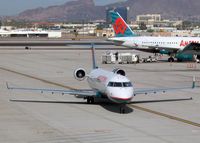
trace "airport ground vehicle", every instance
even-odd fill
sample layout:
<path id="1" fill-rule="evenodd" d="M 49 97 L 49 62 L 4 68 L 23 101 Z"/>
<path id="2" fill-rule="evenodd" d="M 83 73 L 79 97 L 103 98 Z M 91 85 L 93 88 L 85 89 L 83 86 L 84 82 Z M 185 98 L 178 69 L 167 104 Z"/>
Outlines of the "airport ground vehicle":
<path id="1" fill-rule="evenodd" d="M 113 64 L 117 63 L 122 64 L 128 64 L 139 63 L 139 55 L 132 53 L 121 53 L 109 51 L 106 52 L 106 53 L 101 56 L 102 63 L 105 64 Z"/>
<path id="2" fill-rule="evenodd" d="M 118 56 L 118 63 L 121 64 L 128 64 L 139 63 L 139 55 L 134 54 L 130 53 L 119 53 Z"/>
<path id="3" fill-rule="evenodd" d="M 116 60 L 116 55 L 112 52 L 108 51 L 110 52 L 107 52 L 101 56 L 102 64 L 115 64 L 117 59 Z"/>
<path id="4" fill-rule="evenodd" d="M 144 63 L 151 62 L 149 63 L 153 62 L 157 62 L 158 60 L 156 56 L 150 56 L 146 58 L 142 58 L 141 61 L 142 62 Z"/>

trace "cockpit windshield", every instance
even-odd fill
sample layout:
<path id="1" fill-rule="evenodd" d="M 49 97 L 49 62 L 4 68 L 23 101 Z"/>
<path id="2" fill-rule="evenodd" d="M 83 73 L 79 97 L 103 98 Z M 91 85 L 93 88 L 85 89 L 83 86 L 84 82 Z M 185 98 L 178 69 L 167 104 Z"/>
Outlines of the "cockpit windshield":
<path id="1" fill-rule="evenodd" d="M 132 87 L 132 83 L 130 82 L 123 82 L 123 87 Z"/>
<path id="2" fill-rule="evenodd" d="M 132 87 L 132 86 L 131 82 L 109 82 L 108 85 L 110 87 Z"/>

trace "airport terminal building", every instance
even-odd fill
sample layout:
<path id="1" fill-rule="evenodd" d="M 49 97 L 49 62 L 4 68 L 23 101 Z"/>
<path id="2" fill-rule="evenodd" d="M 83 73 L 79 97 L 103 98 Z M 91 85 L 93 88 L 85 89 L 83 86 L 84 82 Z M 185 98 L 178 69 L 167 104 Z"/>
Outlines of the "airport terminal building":
<path id="1" fill-rule="evenodd" d="M 35 38 L 42 38 L 40 37 L 47 38 L 60 38 L 62 37 L 62 33 L 59 31 L 43 31 L 35 30 L 37 31 L 25 30 L 15 30 L 9 31 L 1 29 L 0 32 L 0 37 L 20 37 Z"/>

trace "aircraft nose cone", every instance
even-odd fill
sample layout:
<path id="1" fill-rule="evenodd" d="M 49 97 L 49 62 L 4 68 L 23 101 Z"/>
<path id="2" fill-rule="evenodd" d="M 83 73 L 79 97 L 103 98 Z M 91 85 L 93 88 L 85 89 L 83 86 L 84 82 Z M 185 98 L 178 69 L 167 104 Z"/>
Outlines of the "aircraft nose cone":
<path id="1" fill-rule="evenodd" d="M 131 88 L 117 88 L 119 89 L 114 88 L 110 88 L 108 91 L 108 96 L 112 101 L 117 102 L 125 102 L 130 101 L 133 97 L 133 88 L 129 87 Z"/>

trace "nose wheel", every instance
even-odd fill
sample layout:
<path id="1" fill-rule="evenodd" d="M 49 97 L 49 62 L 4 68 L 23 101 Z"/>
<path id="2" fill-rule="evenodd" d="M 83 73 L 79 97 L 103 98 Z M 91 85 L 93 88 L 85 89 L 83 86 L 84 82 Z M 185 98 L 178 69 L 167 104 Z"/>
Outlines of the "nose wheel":
<path id="1" fill-rule="evenodd" d="M 120 108 L 120 114 L 125 114 L 126 113 L 125 106 L 126 105 L 121 105 Z"/>
<path id="2" fill-rule="evenodd" d="M 94 104 L 94 97 L 88 97 L 86 98 L 87 100 L 87 104 Z"/>

